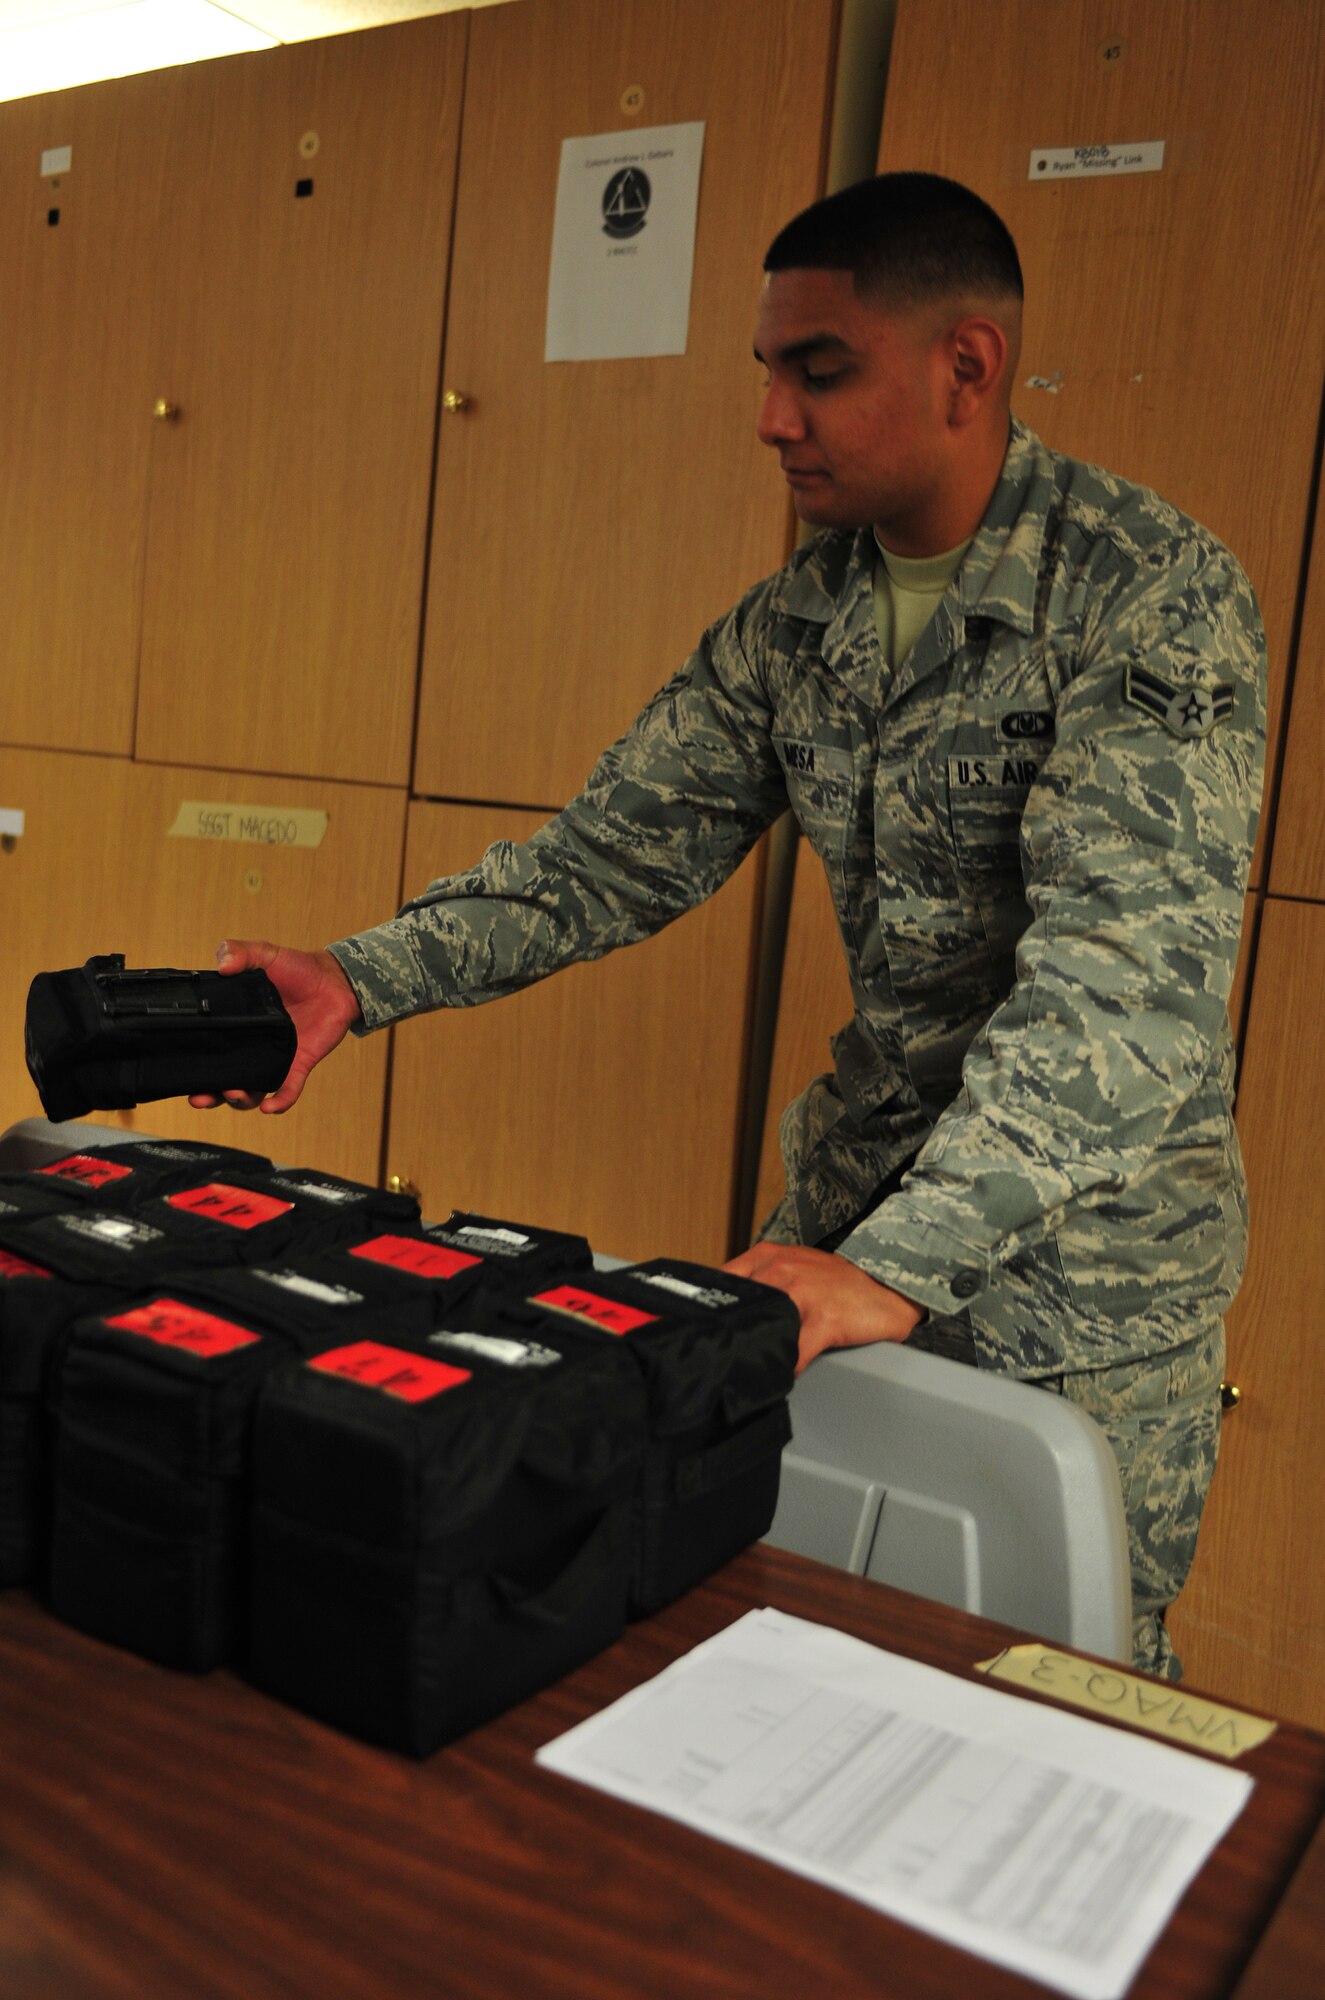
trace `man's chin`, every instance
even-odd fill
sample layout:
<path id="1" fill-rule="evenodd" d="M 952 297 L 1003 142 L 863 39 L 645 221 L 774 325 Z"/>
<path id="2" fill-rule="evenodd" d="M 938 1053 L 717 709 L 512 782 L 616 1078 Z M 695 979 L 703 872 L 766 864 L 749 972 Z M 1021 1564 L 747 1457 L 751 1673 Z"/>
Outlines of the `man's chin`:
<path id="1" fill-rule="evenodd" d="M 857 518 L 857 510 L 853 510 L 826 484 L 791 489 L 794 509 L 799 519 L 810 526 L 852 529 L 869 525 L 868 519 Z"/>

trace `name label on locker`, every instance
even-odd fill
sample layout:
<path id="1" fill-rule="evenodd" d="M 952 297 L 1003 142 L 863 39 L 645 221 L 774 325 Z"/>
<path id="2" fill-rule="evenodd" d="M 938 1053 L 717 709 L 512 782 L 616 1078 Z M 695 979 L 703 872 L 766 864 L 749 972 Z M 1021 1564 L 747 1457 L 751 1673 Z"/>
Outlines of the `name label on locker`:
<path id="1" fill-rule="evenodd" d="M 318 848 L 322 843 L 330 820 L 326 811 L 278 806 L 188 801 L 181 801 L 174 821 L 167 831 L 168 836 L 206 841 L 226 841 L 280 847 Z"/>

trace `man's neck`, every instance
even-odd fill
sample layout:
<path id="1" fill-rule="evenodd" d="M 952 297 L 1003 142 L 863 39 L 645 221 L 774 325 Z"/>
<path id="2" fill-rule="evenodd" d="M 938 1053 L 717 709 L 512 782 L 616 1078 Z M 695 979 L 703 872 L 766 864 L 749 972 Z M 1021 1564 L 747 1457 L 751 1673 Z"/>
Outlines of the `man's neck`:
<path id="1" fill-rule="evenodd" d="M 935 495 L 931 506 L 918 520 L 877 522 L 873 525 L 877 542 L 887 552 L 908 560 L 922 560 L 941 555 L 972 538 L 982 523 L 1002 475 L 1011 435 L 1009 417 L 1004 430 L 991 432 L 986 448 L 963 465 L 960 476 Z"/>

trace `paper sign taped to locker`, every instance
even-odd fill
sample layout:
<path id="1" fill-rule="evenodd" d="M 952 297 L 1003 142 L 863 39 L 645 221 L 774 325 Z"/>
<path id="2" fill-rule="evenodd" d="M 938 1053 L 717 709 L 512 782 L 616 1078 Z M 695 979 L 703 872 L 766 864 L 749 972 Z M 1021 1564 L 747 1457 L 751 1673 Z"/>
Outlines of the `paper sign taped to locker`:
<path id="1" fill-rule="evenodd" d="M 47 178 L 65 173 L 71 170 L 72 162 L 72 145 L 45 149 L 41 155 L 40 178 Z"/>
<path id="2" fill-rule="evenodd" d="M 24 809 L 0 808 L 0 836 L 21 837 L 25 830 L 25 814 Z"/>
<path id="3" fill-rule="evenodd" d="M 1165 141 L 1124 144 L 1032 149 L 1027 179 L 1047 182 L 1092 177 L 1160 172 L 1163 168 Z"/>
<path id="4" fill-rule="evenodd" d="M 704 122 L 694 122 L 566 139 L 562 145 L 552 245 L 545 341 L 545 361 L 597 360 L 684 354 L 687 344 Z"/>
<path id="5" fill-rule="evenodd" d="M 233 841 L 267 846 L 317 848 L 323 841 L 329 821 L 326 811 L 276 806 L 182 801 L 173 824 L 167 830 L 168 836 L 209 841 Z"/>

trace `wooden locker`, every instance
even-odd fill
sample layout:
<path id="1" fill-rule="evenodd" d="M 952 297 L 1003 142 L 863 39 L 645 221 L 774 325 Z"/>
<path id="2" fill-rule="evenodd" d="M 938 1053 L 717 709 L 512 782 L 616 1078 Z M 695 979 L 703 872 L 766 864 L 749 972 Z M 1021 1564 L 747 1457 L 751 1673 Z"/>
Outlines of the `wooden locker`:
<path id="1" fill-rule="evenodd" d="M 403 785 L 408 778 L 443 307 L 467 19 L 451 15 L 195 66 L 175 78 L 155 393 L 179 413 L 155 426 L 137 756 Z"/>
<path id="2" fill-rule="evenodd" d="M 836 0 L 763 0 L 756 23 L 745 0 L 526 0 L 473 15 L 443 388 L 467 403 L 441 422 L 414 790 L 423 794 L 557 807 L 578 788 L 594 758 L 688 654 L 704 626 L 788 554 L 790 507 L 776 464 L 753 435 L 762 377 L 750 354 L 763 253 L 779 226 L 821 192 L 836 19 Z M 697 120 L 706 122 L 687 351 L 682 357 L 544 363 L 545 320 L 555 194 L 562 138 Z"/>
<path id="3" fill-rule="evenodd" d="M 717 1264 L 730 1252 L 755 917 L 763 862 L 755 855 L 712 900 L 655 937 L 589 965 L 573 967 L 513 997 L 412 1021 L 396 1032 L 386 1158 L 388 1169 L 415 1183 L 430 1217 L 442 1217 L 454 1206 L 585 1233 L 596 1249 L 630 1258 L 669 1253 Z M 405 893 L 470 864 L 497 838 L 525 839 L 541 822 L 538 814 L 414 801 L 410 808 Z"/>
<path id="4" fill-rule="evenodd" d="M 816 1075 L 832 1069 L 829 1037 L 851 1019 L 853 1002 L 831 896 L 821 863 L 803 840 L 798 842 L 767 1100 L 760 1153 L 754 1213 L 754 1228 L 768 1215 L 786 1190 L 777 1130 L 782 1112 Z M 1246 896 L 1243 932 L 1228 1010 L 1236 1035 L 1242 1019 L 1255 929 L 1255 897 Z"/>
<path id="5" fill-rule="evenodd" d="M 1325 1575 L 1319 1559 L 1325 1512 L 1319 1469 L 1319 1413 L 1325 1398 L 1325 1353 L 1315 1252 L 1325 1234 L 1325 1183 L 1319 1170 L 1320 1134 L 1325 1125 L 1325 1031 L 1319 999 L 1325 984 L 1325 908 L 1269 898 L 1263 908 L 1237 1121 L 1248 1168 L 1252 1219 L 1248 1273 L 1228 1322 L 1228 1377 L 1241 1391 L 1241 1401 L 1225 1418 L 1220 1457 L 1191 1578 L 1172 1615 L 1175 1640 L 1190 1679 L 1253 1708 L 1325 1728 Z"/>
<path id="6" fill-rule="evenodd" d="M 1276 896 L 1325 900 L 1325 790 L 1320 779 L 1325 766 L 1325 511 L 1318 496 L 1312 548 L 1306 583 L 1306 592 L 1295 664 L 1282 776 L 1270 864 L 1270 890 Z"/>
<path id="7" fill-rule="evenodd" d="M 167 81 L 154 74 L 0 104 L 0 268 L 4 274 L 4 331 L 0 402 L 0 742 L 127 754 L 132 744 L 151 418 L 150 305 L 157 267 Z"/>
<path id="8" fill-rule="evenodd" d="M 1325 350 L 1325 270 L 1320 133 L 1325 117 L 1325 10 L 1293 0 L 1166 0 L 998 0 L 901 0 L 892 52 L 879 166 L 943 172 L 976 188 L 1004 217 L 1017 241 L 1028 285 L 1025 336 L 1013 408 L 1051 445 L 1153 486 L 1228 542 L 1248 569 L 1263 607 L 1271 658 L 1270 745 L 1276 744 L 1312 473 Z M 1032 150 L 1163 141 L 1163 171 L 1044 182 L 1030 175 Z M 1261 881 L 1265 819 L 1253 882 Z"/>
<path id="9" fill-rule="evenodd" d="M 0 850 L 0 887 L 8 914 L 10 979 L 0 999 L 2 1125 L 42 1111 L 23 1062 L 23 1025 L 27 988 L 34 973 L 82 963 L 89 955 L 122 951 L 130 965 L 211 967 L 218 941 L 226 934 L 318 946 L 379 918 L 397 903 L 405 820 L 405 792 L 134 764 L 126 760 L 0 749 L 0 804 L 25 812 L 25 832 Z M 282 1118 L 190 1110 L 184 1100 L 154 1102 L 106 1121 L 169 1136 L 212 1136 L 269 1153 L 286 1164 L 310 1164 L 375 1182 L 378 1176 L 387 1061 L 385 1035 L 348 1043 L 313 1079 L 300 1105 Z M 320 847 L 181 837 L 169 833 L 186 801 L 224 811 L 258 807 L 284 843 L 294 812 L 325 812 L 327 823 Z"/>

